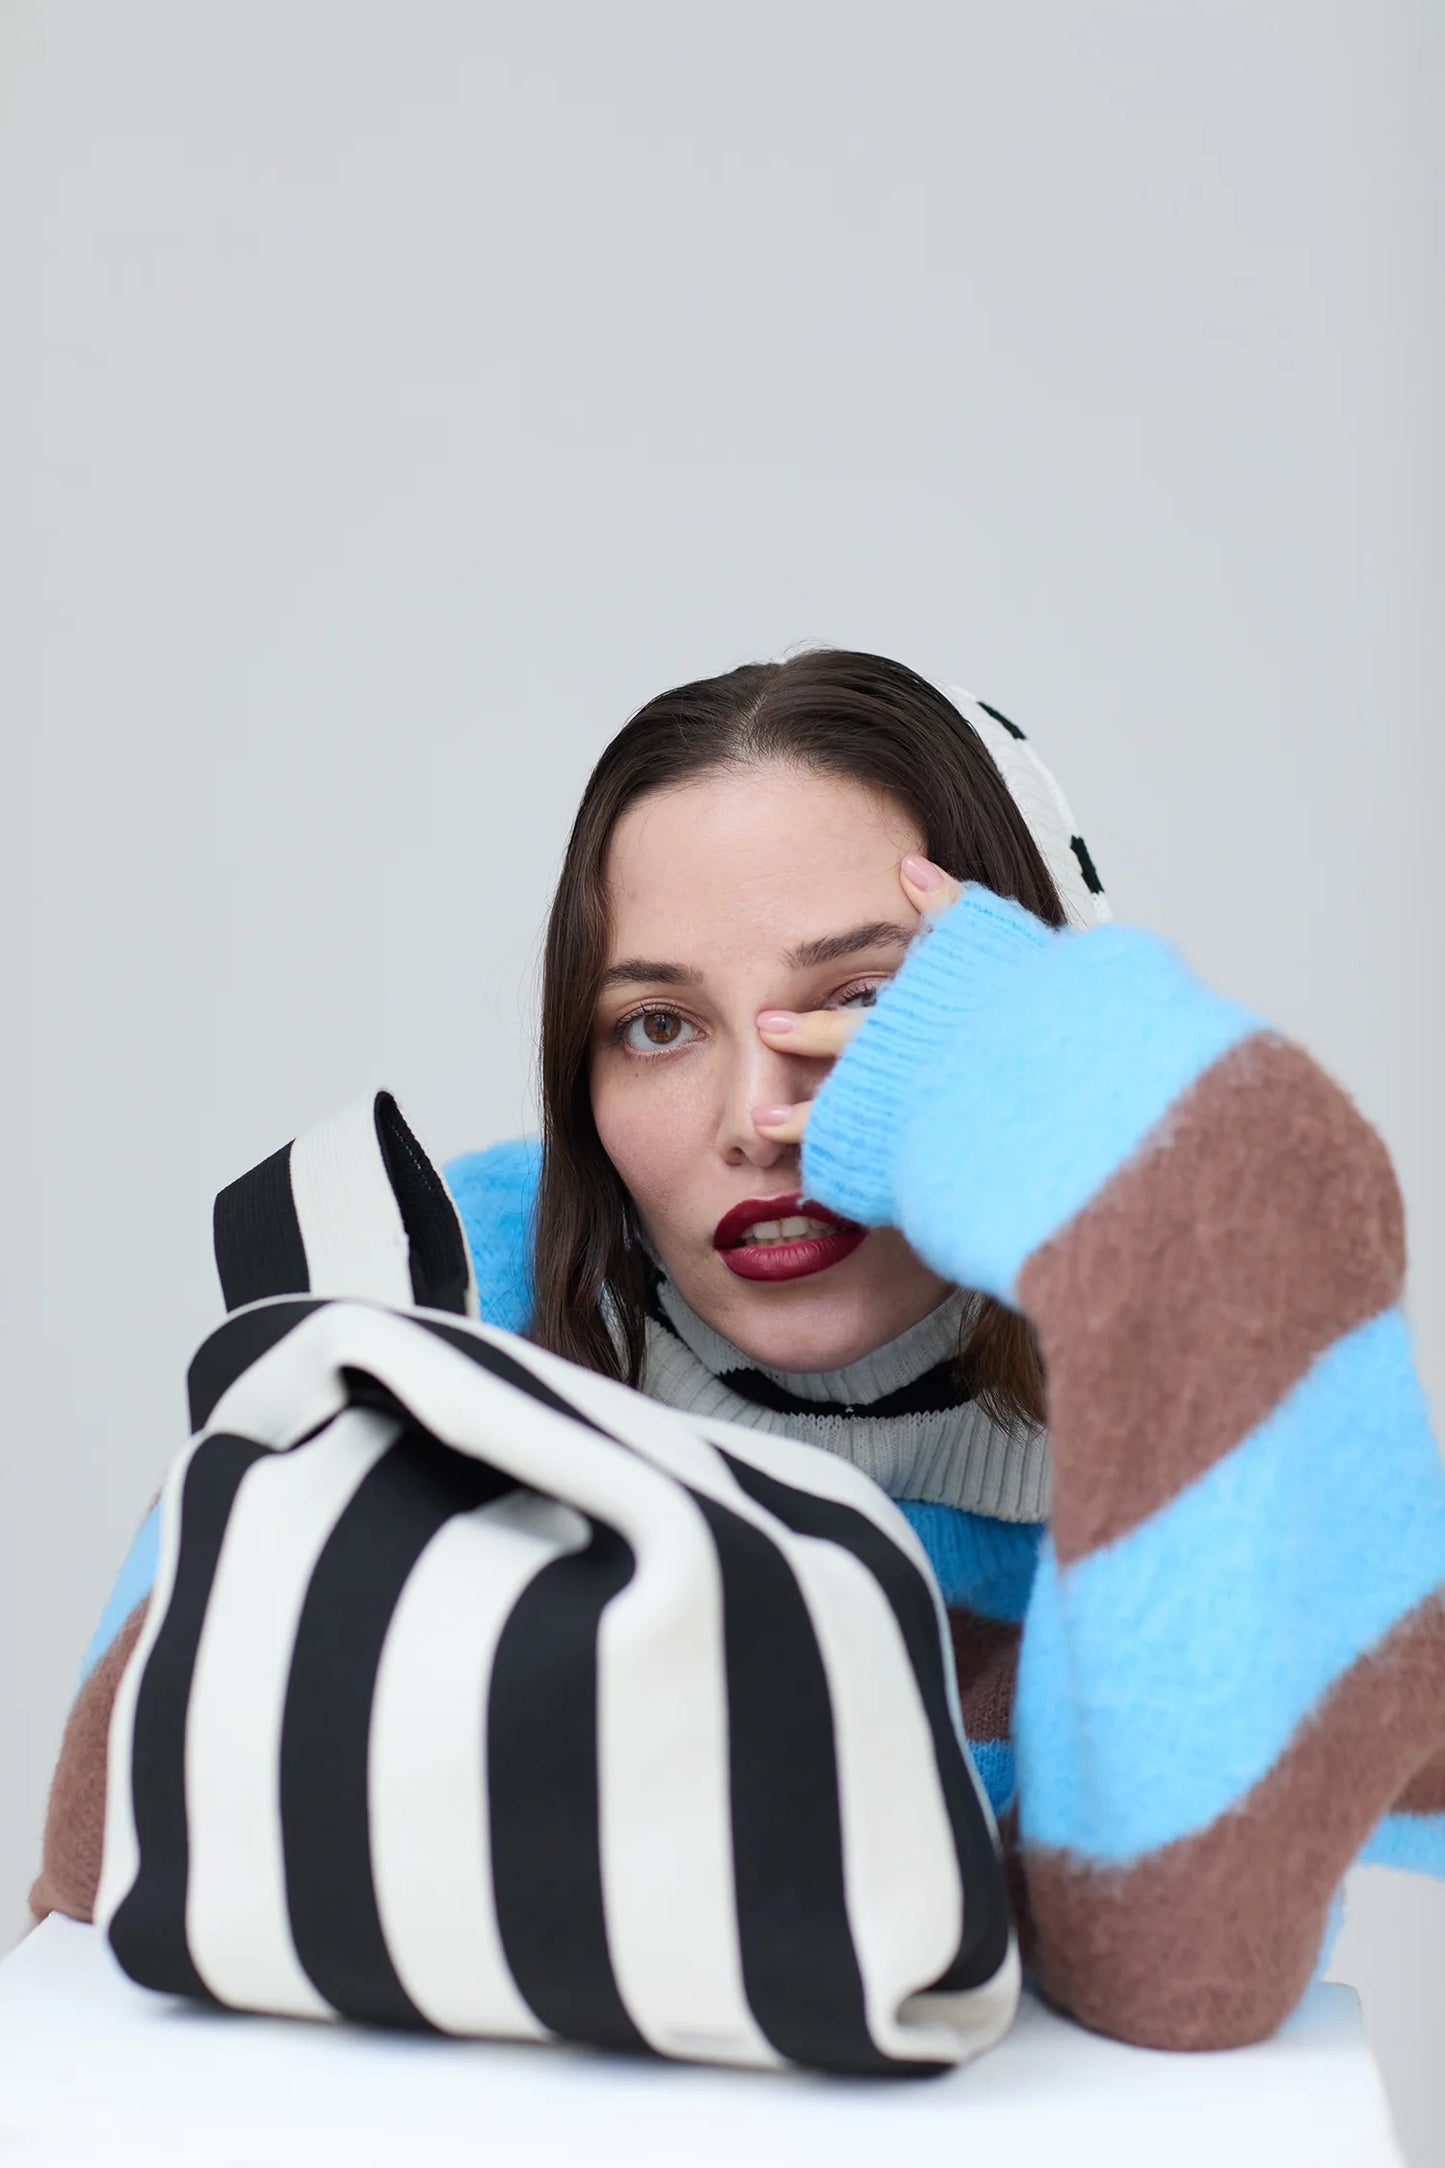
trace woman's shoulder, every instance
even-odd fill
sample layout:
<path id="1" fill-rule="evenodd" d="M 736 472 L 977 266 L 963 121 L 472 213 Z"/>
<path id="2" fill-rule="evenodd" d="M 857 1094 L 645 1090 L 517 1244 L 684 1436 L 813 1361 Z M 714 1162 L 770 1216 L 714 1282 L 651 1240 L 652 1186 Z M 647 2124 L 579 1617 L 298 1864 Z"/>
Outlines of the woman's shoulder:
<path id="1" fill-rule="evenodd" d="M 458 1211 L 472 1257 L 481 1317 L 487 1323 L 518 1333 L 525 1328 L 532 1306 L 531 1227 L 540 1169 L 541 1145 L 536 1138 L 514 1138 L 456 1156 L 443 1164 L 442 1174 Z"/>

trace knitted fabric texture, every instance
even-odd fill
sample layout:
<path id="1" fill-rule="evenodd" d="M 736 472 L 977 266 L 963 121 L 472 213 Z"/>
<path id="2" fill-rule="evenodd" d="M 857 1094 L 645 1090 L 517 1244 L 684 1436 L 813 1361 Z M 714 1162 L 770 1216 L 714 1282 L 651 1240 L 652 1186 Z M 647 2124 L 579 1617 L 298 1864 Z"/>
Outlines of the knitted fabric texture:
<path id="1" fill-rule="evenodd" d="M 838 1211 L 899 1228 L 935 1271 L 1012 1303 L 1036 1324 L 1049 1376 L 1053 1508 L 1027 1607 L 1013 1716 L 1018 1877 L 1030 1961 L 1045 1991 L 1096 2028 L 1160 2046 L 1215 2046 L 1257 2038 L 1281 2021 L 1310 1980 L 1340 1877 L 1360 1852 L 1439 1870 L 1445 1854 L 1445 1482 L 1400 1306 L 1405 1259 L 1401 1203 L 1385 1148 L 1352 1104 L 1303 1051 L 1198 984 L 1166 942 L 1131 928 L 1052 932 L 1015 905 L 972 887 L 912 951 L 817 1094 L 802 1152 L 805 1189 Z"/>
<path id="2" fill-rule="evenodd" d="M 958 1507 L 1006 1521 L 1042 1522 L 1048 1510 L 1048 1446 L 1041 1430 L 1015 1431 L 993 1419 L 967 1394 L 956 1359 L 960 1336 L 977 1299 L 960 1290 L 885 1347 L 842 1369 L 797 1373 L 756 1363 L 702 1320 L 668 1279 L 659 1277 L 652 1292 L 642 1389 L 650 1396 L 685 1411 L 716 1416 L 751 1429 L 818 1446 L 858 1467 L 894 1498 Z"/>

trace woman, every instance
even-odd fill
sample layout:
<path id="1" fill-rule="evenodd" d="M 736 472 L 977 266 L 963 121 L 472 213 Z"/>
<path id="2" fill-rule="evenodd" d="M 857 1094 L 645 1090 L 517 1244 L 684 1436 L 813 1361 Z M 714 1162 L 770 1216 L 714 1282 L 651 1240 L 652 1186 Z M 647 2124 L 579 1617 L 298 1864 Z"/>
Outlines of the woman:
<path id="1" fill-rule="evenodd" d="M 446 1170 L 474 1248 L 483 1316 L 672 1404 L 799 1436 L 856 1461 L 898 1499 L 927 1546 L 951 1611 L 965 1721 L 1010 1846 L 1026 1954 L 1042 1988 L 1092 2027 L 1160 2047 L 1220 2047 L 1262 2037 L 1292 2008 L 1315 1970 L 1340 1877 L 1362 1850 L 1423 1866 L 1445 1861 L 1445 1487 L 1398 1306 L 1404 1262 L 1399 1196 L 1379 1138 L 1308 1057 L 1196 983 L 1158 939 L 1107 925 L 1067 931 L 1064 888 L 1080 917 L 1098 883 L 1037 763 L 1032 796 L 1004 782 L 1014 726 L 973 702 L 969 718 L 910 671 L 876 656 L 822 651 L 679 688 L 644 707 L 604 753 L 583 797 L 550 921 L 543 1001 L 544 1144 L 471 1154 Z M 35 1908 L 88 1909 L 83 1801 L 98 1800 L 104 1712 L 141 1612 L 143 1561 L 111 1606 L 131 1612 L 86 1683 L 62 1751 Z"/>

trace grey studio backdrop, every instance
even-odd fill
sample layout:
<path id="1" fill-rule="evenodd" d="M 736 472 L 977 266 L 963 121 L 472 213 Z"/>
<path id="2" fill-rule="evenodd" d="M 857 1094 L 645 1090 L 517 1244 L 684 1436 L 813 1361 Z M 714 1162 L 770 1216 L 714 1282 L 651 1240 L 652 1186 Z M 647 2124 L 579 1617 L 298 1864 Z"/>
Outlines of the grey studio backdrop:
<path id="1" fill-rule="evenodd" d="M 183 1430 L 182 1366 L 219 1311 L 207 1240 L 213 1191 L 304 1126 L 384 1080 L 441 1155 L 529 1127 L 537 940 L 577 791 L 601 743 L 652 691 L 820 639 L 879 649 L 984 695 L 1034 734 L 1069 790 L 1119 911 L 1169 933 L 1204 975 L 1297 1034 L 1355 1093 L 1394 1151 L 1411 1213 L 1413 1316 L 1437 1414 L 1445 1405 L 1439 882 L 1442 299 L 1438 282 L 1444 17 L 1436 5 L 1220 4 L 615 5 L 34 0 L 4 8 L 2 223 L 8 252 L 4 872 L 6 886 L 4 1599 L 0 1916 L 18 1934 L 63 1714 L 113 1572 Z M 1378 1872 L 1358 1878 L 1337 1968 L 1358 1982 L 1412 2160 L 1445 2160 L 1445 1892 Z"/>

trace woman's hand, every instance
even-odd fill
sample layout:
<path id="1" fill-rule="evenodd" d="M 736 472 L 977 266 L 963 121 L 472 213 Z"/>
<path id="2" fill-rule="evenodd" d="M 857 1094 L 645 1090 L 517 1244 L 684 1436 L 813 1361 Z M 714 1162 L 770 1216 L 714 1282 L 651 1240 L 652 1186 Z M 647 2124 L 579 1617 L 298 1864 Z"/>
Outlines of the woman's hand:
<path id="1" fill-rule="evenodd" d="M 766 1044 L 780 1052 L 832 1059 L 841 1054 L 869 1012 L 827 1009 L 809 1012 L 761 1011 L 758 1018 L 758 1032 Z M 921 917 L 935 917 L 950 907 L 962 894 L 962 885 L 925 857 L 910 854 L 900 862 L 899 877 L 905 896 Z M 810 1111 L 810 1101 L 786 1106 L 758 1106 L 751 1109 L 754 1126 L 770 1141 L 793 1143 L 802 1140 Z"/>

